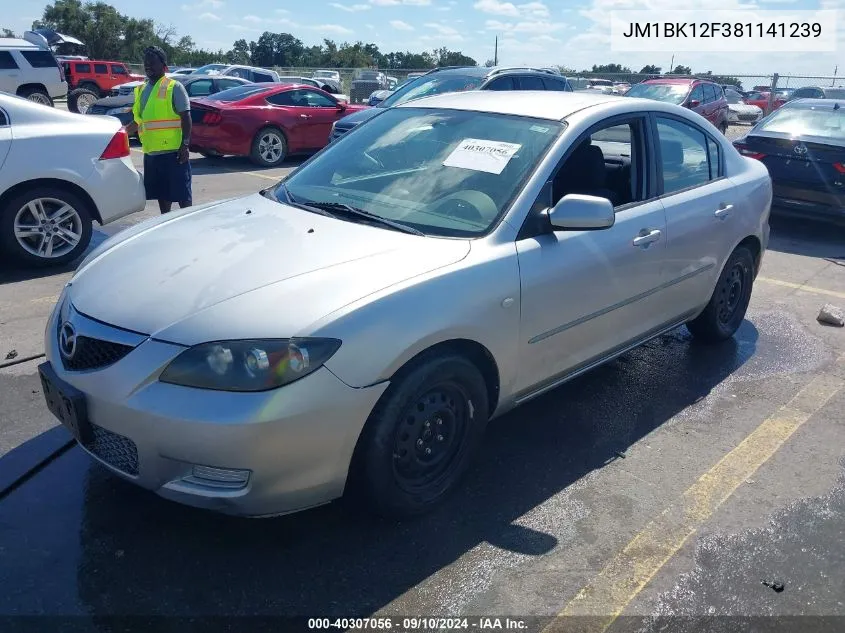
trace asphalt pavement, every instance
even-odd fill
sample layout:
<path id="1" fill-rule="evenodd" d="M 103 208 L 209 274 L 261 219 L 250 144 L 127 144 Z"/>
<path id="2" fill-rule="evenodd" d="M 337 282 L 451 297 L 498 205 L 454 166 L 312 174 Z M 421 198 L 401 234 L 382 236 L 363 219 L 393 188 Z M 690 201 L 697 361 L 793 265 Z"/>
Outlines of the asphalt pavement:
<path id="1" fill-rule="evenodd" d="M 119 480 L 91 462 L 47 413 L 36 375 L 37 359 L 0 368 L 0 630 L 127 630 L 132 623 L 151 631 L 211 630 L 215 624 L 240 631 L 309 629 L 304 618 L 394 617 L 392 630 L 443 630 L 461 622 L 403 622 L 403 617 L 466 617 L 467 630 L 485 629 L 483 617 L 500 618 L 501 628 L 537 631 L 845 630 L 845 462 L 845 329 L 821 325 L 814 319 L 823 303 L 845 306 L 845 232 L 820 225 L 774 219 L 772 238 L 746 320 L 735 339 L 713 347 L 696 344 L 682 327 L 492 422 L 477 460 L 460 490 L 434 514 L 399 524 L 369 518 L 342 502 L 293 516 L 260 520 L 237 519 L 179 506 Z M 0 362 L 14 350 L 18 359 L 41 353 L 44 322 L 70 270 L 37 274 L 6 271 L 0 274 Z M 196 203 L 253 192 L 277 179 L 285 169 L 259 170 L 241 160 L 194 159 Z M 144 212 L 102 230 L 100 237 L 158 212 L 150 204 Z"/>

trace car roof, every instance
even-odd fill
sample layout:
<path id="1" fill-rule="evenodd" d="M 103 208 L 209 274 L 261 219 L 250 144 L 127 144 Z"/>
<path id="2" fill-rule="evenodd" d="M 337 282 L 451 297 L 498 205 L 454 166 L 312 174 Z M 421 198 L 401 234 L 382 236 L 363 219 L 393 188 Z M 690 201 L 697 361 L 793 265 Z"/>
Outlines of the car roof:
<path id="1" fill-rule="evenodd" d="M 673 84 L 677 85 L 690 84 L 697 81 L 708 81 L 706 80 L 701 80 L 694 78 L 681 78 L 676 77 L 672 78 L 656 78 L 644 80 L 642 83 L 657 84 Z"/>
<path id="2" fill-rule="evenodd" d="M 622 97 L 614 95 L 575 93 L 553 91 L 543 92 L 540 99 L 535 91 L 464 91 L 431 96 L 409 101 L 394 107 L 403 108 L 407 107 L 414 108 L 451 109 L 513 115 L 552 120 L 561 120 L 576 112 L 585 108 L 605 103 L 618 102 Z M 631 105 L 637 101 L 650 104 L 654 102 L 641 99 L 624 99 Z"/>
<path id="3" fill-rule="evenodd" d="M 824 109 L 836 109 L 845 108 L 845 99 L 840 99 L 798 98 L 788 102 L 782 107 L 800 107 Z"/>
<path id="4" fill-rule="evenodd" d="M 26 40 L 18 38 L 0 38 L 0 49 L 19 49 L 17 48 L 32 50 L 41 50 L 38 46 Z"/>

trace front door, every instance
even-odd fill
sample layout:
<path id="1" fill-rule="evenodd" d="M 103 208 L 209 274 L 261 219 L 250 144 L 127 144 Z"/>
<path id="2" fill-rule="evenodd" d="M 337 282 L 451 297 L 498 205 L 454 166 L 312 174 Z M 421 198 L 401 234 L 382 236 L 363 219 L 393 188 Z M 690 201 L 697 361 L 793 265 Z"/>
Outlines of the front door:
<path id="1" fill-rule="evenodd" d="M 704 305 L 708 301 L 720 271 L 720 262 L 724 261 L 732 247 L 731 234 L 735 233 L 736 214 L 740 201 L 734 199 L 734 187 L 724 175 L 723 158 L 720 154 L 719 144 L 701 128 L 684 120 L 656 113 L 654 119 L 658 140 L 658 182 L 662 192 L 661 199 L 665 207 L 669 239 L 666 260 L 667 305 L 675 306 L 678 314 Z"/>
<path id="2" fill-rule="evenodd" d="M 320 149 L 328 145 L 332 124 L 344 114 L 340 109 L 337 101 L 316 90 L 302 88 L 292 91 L 292 97 L 296 106 L 295 110 L 298 116 L 304 120 L 304 127 L 307 131 L 305 138 L 307 149 Z"/>
<path id="3" fill-rule="evenodd" d="M 517 241 L 521 281 L 520 371 L 518 392 L 527 394 L 559 377 L 601 358 L 663 325 L 666 321 L 659 305 L 667 240 L 665 212 L 662 203 L 652 196 L 646 177 L 652 151 L 645 143 L 646 118 L 626 120 L 615 119 L 610 125 L 595 127 L 572 146 L 591 145 L 567 155 L 552 181 L 550 201 L 554 203 L 569 192 L 609 198 L 616 206 L 616 222 L 611 228 L 593 231 L 555 231 L 538 229 Z"/>

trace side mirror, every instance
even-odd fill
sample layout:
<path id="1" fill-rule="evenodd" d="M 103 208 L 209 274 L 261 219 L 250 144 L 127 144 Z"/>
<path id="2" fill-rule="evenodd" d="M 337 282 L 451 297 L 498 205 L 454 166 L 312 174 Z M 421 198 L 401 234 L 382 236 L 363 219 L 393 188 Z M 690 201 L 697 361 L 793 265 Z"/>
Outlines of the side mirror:
<path id="1" fill-rule="evenodd" d="M 615 222 L 615 212 L 612 204 L 608 199 L 594 196 L 575 194 L 567 194 L 547 213 L 553 230 L 600 230 L 612 227 Z"/>
<path id="2" fill-rule="evenodd" d="M 698 100 L 690 100 L 687 105 L 687 107 L 691 109 L 699 106 L 701 102 Z"/>
<path id="3" fill-rule="evenodd" d="M 338 110 L 342 112 L 346 110 L 347 108 L 347 103 L 343 101 L 338 101 Z"/>

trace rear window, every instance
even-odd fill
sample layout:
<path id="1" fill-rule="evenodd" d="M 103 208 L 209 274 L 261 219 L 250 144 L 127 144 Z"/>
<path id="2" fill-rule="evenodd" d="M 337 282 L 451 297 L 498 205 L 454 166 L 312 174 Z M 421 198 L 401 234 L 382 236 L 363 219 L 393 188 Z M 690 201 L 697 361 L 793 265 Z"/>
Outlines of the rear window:
<path id="1" fill-rule="evenodd" d="M 207 98 L 214 101 L 240 101 L 252 96 L 268 91 L 270 88 L 266 86 L 245 85 L 221 91 Z"/>
<path id="2" fill-rule="evenodd" d="M 108 72 L 108 68 L 106 64 L 94 64 L 94 72 L 98 74 L 107 74 Z"/>
<path id="3" fill-rule="evenodd" d="M 478 89 L 483 81 L 484 76 L 454 73 L 456 74 L 435 73 L 420 77 L 406 84 L 394 92 L 379 105 L 383 107 L 391 107 L 411 100 L 433 95 Z"/>
<path id="4" fill-rule="evenodd" d="M 254 81 L 258 83 L 270 82 L 274 82 L 274 77 L 268 74 L 259 72 L 255 70 L 253 74 L 254 78 Z"/>
<path id="5" fill-rule="evenodd" d="M 9 51 L 0 51 L 0 69 L 6 70 L 7 69 L 16 69 L 18 68 L 17 64 Z"/>
<path id="6" fill-rule="evenodd" d="M 86 63 L 80 63 L 72 66 L 72 70 L 77 73 L 91 73 L 91 65 Z"/>
<path id="7" fill-rule="evenodd" d="M 128 74 L 125 67 L 121 65 L 113 64 L 111 67 L 112 73 L 115 74 L 127 75 Z"/>
<path id="8" fill-rule="evenodd" d="M 812 107 L 786 106 L 777 110 L 756 129 L 763 131 L 788 134 L 792 136 L 800 136 L 804 135 L 845 139 L 845 109 L 834 109 L 830 107 Z"/>
<path id="9" fill-rule="evenodd" d="M 540 91 L 544 90 L 543 82 L 541 78 L 536 76 L 523 76 L 519 78 L 520 90 L 536 91 Z"/>
<path id="10" fill-rule="evenodd" d="M 34 68 L 58 68 L 58 65 L 52 53 L 48 51 L 20 51 L 25 60 Z"/>

